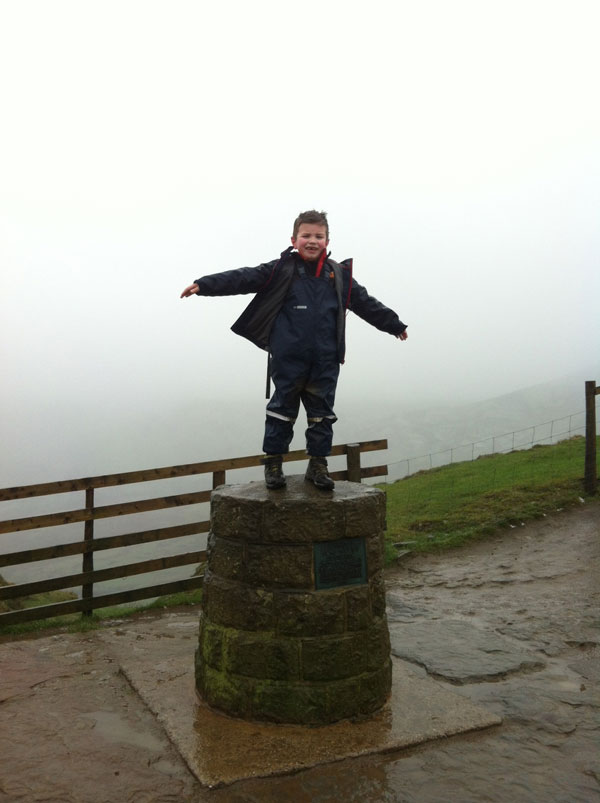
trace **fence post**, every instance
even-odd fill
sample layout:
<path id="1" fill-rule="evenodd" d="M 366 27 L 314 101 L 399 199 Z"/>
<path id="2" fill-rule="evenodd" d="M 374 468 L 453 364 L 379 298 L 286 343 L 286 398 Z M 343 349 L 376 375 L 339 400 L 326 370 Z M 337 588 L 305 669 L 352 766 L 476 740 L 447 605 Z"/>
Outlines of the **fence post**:
<path id="1" fill-rule="evenodd" d="M 347 469 L 348 481 L 360 483 L 361 481 L 360 444 L 354 443 L 352 444 L 347 444 L 346 450 L 347 458 Z"/>
<path id="2" fill-rule="evenodd" d="M 596 448 L 596 423 L 595 396 L 600 393 L 600 388 L 596 388 L 596 382 L 593 380 L 585 382 L 586 410 L 586 437 L 585 470 L 584 487 L 586 492 L 591 495 L 595 494 L 597 489 Z"/>
<path id="3" fill-rule="evenodd" d="M 94 528 L 94 519 L 85 520 L 84 527 L 84 535 L 85 549 L 83 553 L 82 570 L 85 573 L 94 571 L 94 555 L 93 550 Z M 85 492 L 85 505 L 88 512 L 93 512 L 94 504 L 94 488 L 87 488 Z M 82 599 L 93 599 L 93 583 L 82 583 Z M 82 616 L 92 616 L 92 609 L 82 610 Z"/>
<path id="4" fill-rule="evenodd" d="M 226 480 L 226 471 L 213 471 L 213 479 L 212 486 L 213 490 L 219 486 L 225 484 Z"/>

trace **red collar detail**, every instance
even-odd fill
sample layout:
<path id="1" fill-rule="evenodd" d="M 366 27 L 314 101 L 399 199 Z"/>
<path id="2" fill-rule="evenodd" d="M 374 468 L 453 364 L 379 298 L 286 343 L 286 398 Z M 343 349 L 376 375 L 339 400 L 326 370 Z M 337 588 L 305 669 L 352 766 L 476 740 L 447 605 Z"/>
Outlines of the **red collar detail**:
<path id="1" fill-rule="evenodd" d="M 315 275 L 318 278 L 321 274 L 323 266 L 327 257 L 327 254 L 326 249 L 324 249 L 319 259 Z"/>

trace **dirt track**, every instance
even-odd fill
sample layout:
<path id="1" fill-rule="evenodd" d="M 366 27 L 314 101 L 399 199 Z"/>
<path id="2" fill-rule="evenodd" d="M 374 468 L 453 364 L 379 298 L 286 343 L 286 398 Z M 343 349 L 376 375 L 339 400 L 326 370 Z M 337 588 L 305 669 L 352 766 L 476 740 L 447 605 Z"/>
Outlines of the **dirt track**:
<path id="1" fill-rule="evenodd" d="M 593 504 L 510 531 L 453 552 L 430 556 L 409 556 L 388 573 L 389 618 L 395 654 L 408 661 L 416 673 L 430 673 L 439 682 L 504 716 L 504 724 L 491 730 L 430 743 L 412 751 L 352 760 L 308 770 L 293 776 L 243 782 L 213 792 L 200 788 L 157 722 L 125 680 L 106 645 L 96 634 L 55 634 L 34 639 L 6 640 L 0 645 L 0 801 L 54 801 L 62 803 L 141 801 L 292 801 L 296 803 L 364 801 L 485 801 L 575 803 L 600 800 L 598 753 L 598 558 L 600 550 L 600 504 Z M 163 614 L 161 638 L 195 638 L 195 612 L 186 610 Z M 483 633 L 502 644 L 486 651 L 479 642 Z M 117 640 L 123 636 L 118 622 L 104 630 Z"/>

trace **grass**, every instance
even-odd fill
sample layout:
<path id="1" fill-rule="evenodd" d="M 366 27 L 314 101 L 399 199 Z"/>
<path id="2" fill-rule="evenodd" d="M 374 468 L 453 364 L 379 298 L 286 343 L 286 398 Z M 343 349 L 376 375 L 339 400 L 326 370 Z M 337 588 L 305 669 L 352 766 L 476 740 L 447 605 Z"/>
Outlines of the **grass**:
<path id="1" fill-rule="evenodd" d="M 585 440 L 579 436 L 550 446 L 536 446 L 531 449 L 484 457 L 471 462 L 458 463 L 418 473 L 392 484 L 380 486 L 387 493 L 387 516 L 386 555 L 388 559 L 395 555 L 394 543 L 401 543 L 407 548 L 418 551 L 428 551 L 458 546 L 470 539 L 483 536 L 504 527 L 514 526 L 580 504 L 585 498 L 583 490 L 583 475 Z"/>

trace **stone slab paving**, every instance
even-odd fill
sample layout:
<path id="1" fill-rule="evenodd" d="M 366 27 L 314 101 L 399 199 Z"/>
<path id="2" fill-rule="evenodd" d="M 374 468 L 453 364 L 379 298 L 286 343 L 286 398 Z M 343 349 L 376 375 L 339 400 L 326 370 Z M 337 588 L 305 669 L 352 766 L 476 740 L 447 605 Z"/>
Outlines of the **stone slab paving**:
<path id="1" fill-rule="evenodd" d="M 392 647 L 392 654 L 424 667 L 429 675 L 453 682 L 461 683 L 499 679 L 511 673 L 544 668 L 545 662 L 535 655 L 524 650 L 522 644 L 516 644 L 488 629 L 481 629 L 466 621 L 447 619 L 443 620 L 417 621 L 411 624 L 390 622 L 390 636 Z"/>
<path id="2" fill-rule="evenodd" d="M 64 662 L 58 662 L 51 653 L 48 645 L 41 646 L 37 651 L 33 651 L 28 643 L 3 644 L 0 662 L 1 673 L 0 694 L 0 704 L 28 693 L 38 686 L 55 679 L 72 677 L 77 674 L 77 669 L 72 668 Z"/>
<path id="3" fill-rule="evenodd" d="M 402 661 L 394 660 L 392 692 L 390 700 L 380 712 L 367 720 L 356 722 L 346 721 L 318 728 L 251 722 L 235 719 L 213 711 L 198 701 L 195 694 L 193 663 L 194 640 L 189 638 L 190 631 L 195 633 L 197 622 L 195 618 L 188 621 L 175 621 L 167 645 L 164 638 L 164 624 L 159 620 L 122 625 L 114 631 L 106 631 L 98 635 L 118 662 L 122 671 L 164 728 L 193 773 L 203 785 L 213 787 L 251 778 L 278 775 L 346 758 L 393 751 L 455 734 L 481 729 L 500 724 L 501 716 L 451 691 L 427 677 L 419 677 Z"/>
<path id="4" fill-rule="evenodd" d="M 95 634 L 61 634 L 0 644 L 0 803 L 120 803 L 124 801 L 172 803 L 192 800 L 196 783 L 155 717 L 131 687 Z"/>

